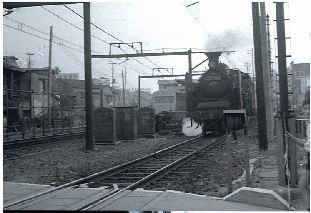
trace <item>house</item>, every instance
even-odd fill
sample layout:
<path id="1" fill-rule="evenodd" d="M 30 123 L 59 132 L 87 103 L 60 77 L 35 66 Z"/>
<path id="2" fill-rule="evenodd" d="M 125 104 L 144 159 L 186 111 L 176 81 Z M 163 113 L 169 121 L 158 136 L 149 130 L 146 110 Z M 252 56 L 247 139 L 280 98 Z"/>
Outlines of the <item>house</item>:
<path id="1" fill-rule="evenodd" d="M 3 94 L 4 120 L 5 126 L 8 125 L 11 129 L 18 130 L 18 126 L 21 126 L 21 122 L 27 122 L 34 118 L 38 118 L 48 112 L 49 107 L 52 108 L 58 99 L 51 92 L 49 95 L 48 82 L 48 78 L 49 68 L 28 68 L 24 69 L 20 68 L 16 62 L 17 58 L 13 56 L 3 56 Z M 51 78 L 51 82 L 54 82 L 54 77 L 52 74 Z M 50 101 L 50 106 L 47 106 Z"/>
<path id="2" fill-rule="evenodd" d="M 61 102 L 62 113 L 66 116 L 69 116 L 74 118 L 73 122 L 74 126 L 78 126 L 85 123 L 85 80 L 62 79 L 58 79 L 57 87 L 56 90 L 56 94 L 59 94 Z M 93 84 L 92 88 L 92 92 L 93 106 L 96 107 L 107 107 L 112 105 L 112 99 L 113 95 L 111 90 L 108 86 L 104 85 L 97 85 Z"/>
<path id="3" fill-rule="evenodd" d="M 156 113 L 159 113 L 163 111 L 174 111 L 172 112 L 181 111 L 185 111 L 186 109 L 186 104 L 185 87 L 177 80 L 159 80 L 158 83 L 159 87 L 159 91 L 154 92 L 153 95 L 153 107 L 156 111 Z"/>
<path id="4" fill-rule="evenodd" d="M 31 91 L 31 100 L 33 109 L 32 112 L 32 117 L 39 117 L 47 113 L 48 113 L 48 109 L 53 107 L 59 105 L 59 101 L 58 97 L 54 95 L 53 90 L 55 86 L 55 79 L 56 79 L 54 75 L 51 75 L 51 90 L 49 94 L 49 87 L 48 83 L 49 79 L 48 74 L 49 76 L 49 68 L 45 67 L 47 68 L 25 68 L 26 73 L 27 73 L 25 78 L 23 79 L 23 83 L 27 84 L 28 82 L 28 91 Z"/>
<path id="5" fill-rule="evenodd" d="M 12 131 L 16 128 L 18 128 L 18 124 L 20 119 L 24 117 L 29 119 L 31 115 L 30 113 L 31 99 L 30 90 L 27 86 L 29 85 L 22 82 L 25 77 L 26 71 L 20 68 L 16 62 L 17 58 L 13 56 L 4 56 L 3 59 L 3 126 L 6 127 L 8 126 L 7 130 Z"/>
<path id="6" fill-rule="evenodd" d="M 153 95 L 149 92 L 144 91 L 140 91 L 140 107 L 152 107 L 152 103 Z M 138 91 L 133 91 L 135 92 L 130 93 L 130 101 L 132 102 L 129 104 L 133 106 L 138 105 Z"/>

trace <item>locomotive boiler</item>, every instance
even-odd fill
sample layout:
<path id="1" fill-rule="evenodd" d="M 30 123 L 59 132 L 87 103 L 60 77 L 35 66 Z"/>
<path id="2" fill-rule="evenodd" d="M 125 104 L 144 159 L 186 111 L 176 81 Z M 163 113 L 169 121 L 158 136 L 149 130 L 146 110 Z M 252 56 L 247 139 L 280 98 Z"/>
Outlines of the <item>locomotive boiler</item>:
<path id="1" fill-rule="evenodd" d="M 191 83 L 190 80 L 191 76 L 188 72 L 185 78 L 187 95 L 186 93 L 188 115 L 197 123 L 202 126 L 203 134 L 225 134 L 225 129 L 223 119 L 223 110 L 240 109 L 246 109 L 247 115 L 253 114 L 254 104 L 252 100 L 254 96 L 253 87 L 250 76 L 246 73 L 241 72 L 239 69 L 230 69 L 225 63 L 219 63 L 219 57 L 222 52 L 211 52 L 206 54 L 209 58 L 209 69 L 199 78 L 198 83 Z"/>

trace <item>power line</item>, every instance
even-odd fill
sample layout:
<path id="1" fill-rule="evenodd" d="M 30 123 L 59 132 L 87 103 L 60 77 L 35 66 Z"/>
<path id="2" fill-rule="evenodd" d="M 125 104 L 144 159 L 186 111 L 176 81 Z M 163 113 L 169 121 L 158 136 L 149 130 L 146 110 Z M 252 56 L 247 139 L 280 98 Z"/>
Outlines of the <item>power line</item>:
<path id="1" fill-rule="evenodd" d="M 17 28 L 4 24 L 3 25 L 13 29 L 18 30 L 25 33 L 47 41 L 50 39 L 46 38 L 45 38 L 35 34 L 28 32 L 23 29 L 23 27 L 26 27 L 34 31 L 41 33 L 45 35 L 50 36 L 50 34 L 31 26 L 16 20 L 12 18 L 6 17 L 5 18 L 7 19 L 18 24 Z M 84 53 L 84 51 L 65 45 L 64 42 L 77 47 L 84 49 L 84 47 L 80 45 L 75 44 L 71 42 L 60 38 L 54 35 L 52 36 L 58 40 L 56 41 L 53 40 L 53 43 L 55 43 L 61 46 L 74 50 L 79 52 Z M 83 31 L 82 29 L 73 24 L 47 9 L 42 6 L 40 6 L 44 9 L 60 19 L 80 30 Z M 138 69 L 129 68 L 129 69 L 141 74 L 148 74 L 148 73 L 141 71 L 136 70 Z M 148 69 L 152 69 L 152 68 L 133 58 L 135 61 L 143 66 L 147 67 Z M 66 6 L 64 6 L 82 18 L 79 14 L 75 12 Z M 92 35 L 93 37 L 98 39 L 103 42 L 107 43 L 107 42 Z M 146 58 L 149 62 L 159 67 L 159 66 L 151 61 L 147 58 Z M 91 24 L 99 29 L 101 29 L 100 28 L 93 24 Z M 122 50 L 122 51 L 126 53 L 126 51 Z M 101 28 L 102 32 L 106 32 L 102 30 Z M 113 36 L 113 37 L 117 39 L 117 38 Z M 66 53 L 64 50 L 63 51 Z"/>
<path id="2" fill-rule="evenodd" d="M 11 18 L 7 17 L 4 17 L 7 19 L 18 24 L 18 27 L 16 28 L 13 27 L 8 25 L 4 24 L 6 26 L 14 29 L 17 30 L 30 34 L 42 39 L 47 40 L 46 38 L 43 38 L 34 34 L 24 31 L 23 27 L 26 27 L 32 30 L 36 31 L 45 35 L 50 36 L 50 34 L 36 28 L 21 22 Z M 54 35 L 52 36 L 57 39 L 58 39 L 60 43 L 58 44 L 64 45 L 63 42 L 65 42 L 74 46 L 76 46 L 83 49 L 84 47 L 80 45 L 75 44 L 69 41 L 59 38 Z M 56 43 L 55 41 L 54 43 Z"/>
<path id="3" fill-rule="evenodd" d="M 222 44 L 212 31 L 205 27 L 206 26 L 208 26 L 204 18 L 201 13 L 198 9 L 196 4 L 198 2 L 191 4 L 182 3 L 187 9 L 188 11 L 196 21 L 208 37 L 209 38 L 216 43 L 217 47 L 218 45 L 221 50 L 223 46 Z M 227 61 L 235 67 L 236 67 L 234 63 L 229 59 L 227 55 L 225 55 Z"/>
<path id="4" fill-rule="evenodd" d="M 52 12 L 46 8 L 42 6 L 41 6 L 42 8 L 55 16 L 69 24 L 77 29 L 78 29 L 83 32 L 84 30 L 71 23 L 58 15 Z M 108 42 L 93 35 L 91 36 L 103 42 L 108 44 Z"/>
<path id="5" fill-rule="evenodd" d="M 96 25 L 92 23 L 90 24 L 95 27 L 101 31 L 105 33 L 115 39 L 123 43 L 125 42 L 120 39 L 107 32 L 101 28 Z M 66 5 L 63 6 L 65 7 L 69 10 L 71 11 L 78 16 L 83 19 L 85 18 L 70 8 Z M 156 64 L 149 59 L 145 57 L 149 62 L 157 66 L 157 67 L 161 67 L 160 66 Z M 144 66 L 148 67 L 149 69 L 153 69 L 143 64 L 136 59 L 133 58 L 134 60 Z M 120 48 L 125 54 L 126 52 Z M 137 51 L 135 48 L 134 49 Z"/>
<path id="6" fill-rule="evenodd" d="M 47 38 L 42 37 L 32 33 L 25 31 L 20 28 L 15 28 L 9 25 L 5 24 L 3 24 L 3 25 L 12 29 L 17 30 L 30 35 L 44 40 L 49 41 L 49 39 Z M 57 44 L 63 47 L 64 47 L 77 51 L 81 53 L 84 53 L 84 51 L 76 49 L 77 48 L 73 48 L 63 44 L 63 42 L 57 42 L 53 40 L 53 43 Z M 139 70 L 134 70 L 136 69 L 125 67 L 127 68 L 134 71 L 139 73 L 141 74 L 149 74 L 141 71 L 139 72 L 137 71 Z M 61 41 L 66 41 L 64 40 L 59 38 L 55 36 L 55 38 L 59 39 Z M 46 32 L 45 34 L 42 30 L 43 34 L 49 35 Z M 105 59 L 104 59 L 102 60 L 109 61 Z M 27 25 L 25 24 L 25 26 L 29 26 Z M 79 47 L 83 48 L 82 46 Z M 75 45 L 78 46 L 80 45 Z M 38 32 L 40 32 L 39 30 Z"/>

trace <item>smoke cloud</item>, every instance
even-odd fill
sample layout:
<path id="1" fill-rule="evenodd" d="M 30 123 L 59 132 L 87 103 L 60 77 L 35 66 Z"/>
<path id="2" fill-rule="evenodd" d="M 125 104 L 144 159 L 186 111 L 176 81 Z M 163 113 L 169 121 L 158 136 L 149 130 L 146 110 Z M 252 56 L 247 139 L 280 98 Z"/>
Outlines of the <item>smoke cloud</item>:
<path id="1" fill-rule="evenodd" d="M 251 55 L 247 53 L 249 48 L 250 50 L 253 46 L 253 42 L 251 28 L 245 27 L 247 28 L 237 28 L 225 30 L 213 36 L 205 42 L 205 49 L 212 51 L 235 51 L 229 54 L 230 57 L 223 53 L 220 59 L 220 61 L 228 64 L 230 68 L 238 68 L 243 71 L 245 68 L 244 63 L 252 61 Z"/>
<path id="2" fill-rule="evenodd" d="M 225 50 L 230 50 L 235 51 L 241 49 L 245 49 L 245 47 L 248 47 L 253 45 L 252 41 L 253 42 L 251 33 L 246 31 L 245 29 L 237 28 L 233 29 L 231 29 L 225 30 L 218 34 L 213 37 L 213 38 L 206 41 L 205 46 L 206 49 L 214 49 L 223 50 L 225 47 Z"/>

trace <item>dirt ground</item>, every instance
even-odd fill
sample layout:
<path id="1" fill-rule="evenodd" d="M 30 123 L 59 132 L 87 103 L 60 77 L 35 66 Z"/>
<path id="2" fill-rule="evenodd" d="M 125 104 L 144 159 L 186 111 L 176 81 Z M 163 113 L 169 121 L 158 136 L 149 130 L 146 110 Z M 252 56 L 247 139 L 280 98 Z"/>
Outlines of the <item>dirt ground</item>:
<path id="1" fill-rule="evenodd" d="M 156 151 L 173 145 L 190 138 L 186 136 L 168 135 L 153 139 L 147 139 L 143 138 L 136 141 L 121 142 L 116 145 L 95 145 L 94 151 L 89 151 L 85 149 L 85 138 L 78 138 L 62 142 L 32 146 L 4 151 L 3 166 L 3 182 L 17 182 L 39 184 L 49 184 L 57 186 L 67 183 L 124 163 L 129 161 L 152 153 Z M 248 134 L 252 142 L 250 148 L 250 159 L 256 158 L 260 159 L 254 162 L 255 169 L 263 165 L 268 165 L 275 166 L 277 162 L 275 157 L 277 153 L 277 143 L 275 142 L 269 145 L 268 151 L 259 151 L 257 133 L 256 122 L 254 118 L 250 123 Z M 304 162 L 304 150 L 300 147 L 298 150 L 298 162 Z"/>
<path id="2" fill-rule="evenodd" d="M 78 138 L 63 142 L 59 142 L 50 144 L 43 144 L 10 150 L 4 150 L 3 173 L 3 181 L 8 182 L 18 182 L 40 184 L 45 184 L 60 185 L 92 174 L 125 163 L 129 161 L 152 153 L 163 148 L 171 146 L 189 138 L 185 136 L 172 136 L 153 139 L 141 139 L 134 141 L 123 142 L 116 145 L 95 145 L 94 151 L 89 151 L 85 149 L 85 139 Z"/>

